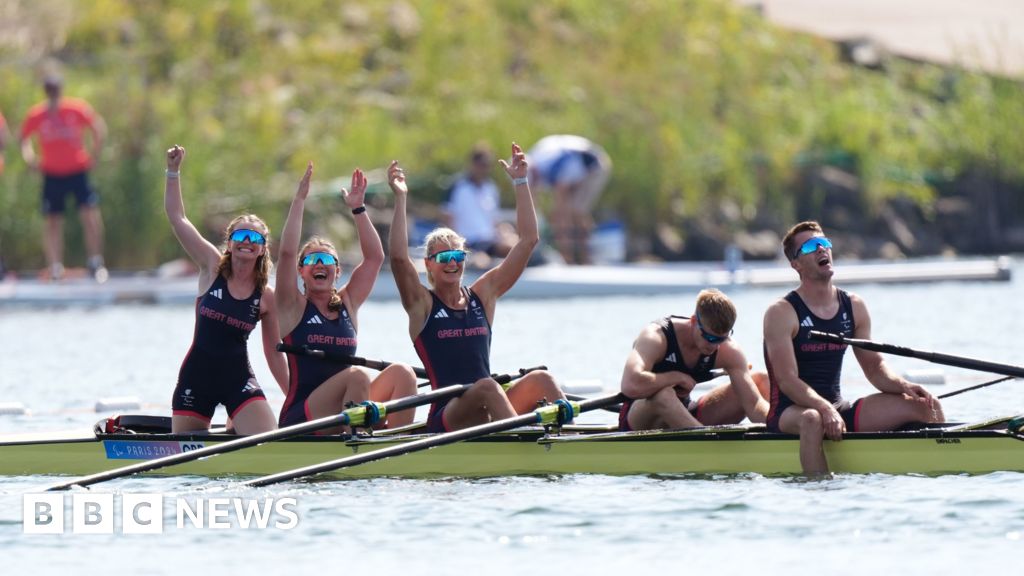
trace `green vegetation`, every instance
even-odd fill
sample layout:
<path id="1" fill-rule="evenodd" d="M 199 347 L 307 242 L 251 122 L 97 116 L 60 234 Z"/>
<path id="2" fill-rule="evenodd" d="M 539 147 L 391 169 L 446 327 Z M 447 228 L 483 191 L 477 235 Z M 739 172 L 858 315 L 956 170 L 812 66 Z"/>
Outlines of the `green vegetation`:
<path id="1" fill-rule="evenodd" d="M 148 267 L 181 254 L 162 215 L 164 150 L 176 142 L 188 149 L 181 177 L 190 218 L 212 236 L 226 218 L 242 210 L 256 211 L 278 231 L 295 185 L 307 160 L 316 162 L 316 181 L 325 186 L 321 211 L 340 214 L 326 187 L 336 188 L 356 166 L 382 169 L 391 158 L 400 159 L 415 179 L 413 196 L 427 204 L 441 198 L 444 177 L 460 168 L 472 143 L 484 139 L 503 152 L 514 139 L 526 146 L 549 133 L 579 133 L 604 145 L 615 162 L 614 175 L 600 207 L 623 217 L 635 233 L 694 214 L 729 198 L 747 221 L 766 209 L 784 218 L 793 215 L 792 186 L 806 163 L 838 162 L 861 177 L 871 211 L 885 198 L 904 194 L 924 203 L 936 195 L 936 185 L 968 170 L 982 171 L 1012 182 L 1024 182 L 1024 141 L 1016 133 L 1024 123 L 1024 96 L 1020 82 L 894 61 L 881 73 L 841 64 L 831 43 L 774 29 L 752 12 L 712 0 L 546 0 L 402 0 L 398 1 L 152 0 L 10 0 L 0 28 L 0 109 L 15 132 L 29 106 L 42 98 L 37 72 L 46 56 L 63 62 L 67 94 L 87 98 L 108 122 L 111 135 L 93 179 L 102 193 L 109 261 L 115 267 Z M 0 179 L 0 250 L 11 267 L 41 267 L 38 176 L 27 173 L 14 144 L 6 151 L 7 169 Z"/>

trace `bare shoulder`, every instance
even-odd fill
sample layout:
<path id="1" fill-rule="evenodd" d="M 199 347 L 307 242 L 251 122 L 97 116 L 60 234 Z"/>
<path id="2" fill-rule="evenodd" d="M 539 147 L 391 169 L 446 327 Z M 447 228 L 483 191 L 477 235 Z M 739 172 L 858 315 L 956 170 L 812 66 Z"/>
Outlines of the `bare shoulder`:
<path id="1" fill-rule="evenodd" d="M 730 372 L 736 370 L 747 371 L 749 367 L 746 357 L 742 349 L 737 343 L 730 339 L 721 345 L 716 360 L 717 367 L 724 369 Z"/>
<path id="2" fill-rule="evenodd" d="M 763 332 L 765 336 L 781 334 L 794 334 L 798 327 L 798 320 L 796 312 L 790 303 L 784 299 L 779 299 L 768 307 L 764 316 L 764 321 Z"/>
<path id="3" fill-rule="evenodd" d="M 764 318 L 766 322 L 770 319 L 775 320 L 783 320 L 788 317 L 796 318 L 796 313 L 793 307 L 788 301 L 783 298 L 780 298 L 767 307 Z"/>
<path id="4" fill-rule="evenodd" d="M 860 315 L 867 314 L 868 309 L 865 300 L 855 293 L 851 292 L 847 292 L 854 310 L 855 314 Z"/>

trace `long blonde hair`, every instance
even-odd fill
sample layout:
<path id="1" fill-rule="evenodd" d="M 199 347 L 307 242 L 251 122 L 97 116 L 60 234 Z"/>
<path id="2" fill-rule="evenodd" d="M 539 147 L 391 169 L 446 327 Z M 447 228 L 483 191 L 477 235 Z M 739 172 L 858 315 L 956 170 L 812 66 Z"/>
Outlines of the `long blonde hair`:
<path id="1" fill-rule="evenodd" d="M 338 252 L 333 243 L 325 238 L 318 236 L 313 236 L 304 244 L 299 252 L 297 263 L 298 267 L 302 268 L 302 260 L 308 252 L 308 249 L 313 246 L 319 246 L 325 248 L 338 259 L 339 263 L 335 266 L 338 269 L 336 278 L 341 273 L 340 262 L 338 258 Z M 331 298 L 328 304 L 328 311 L 338 311 L 341 309 L 342 299 L 337 288 L 333 288 Z"/>
<path id="2" fill-rule="evenodd" d="M 231 259 L 231 252 L 228 246 L 228 242 L 231 234 L 239 224 L 246 223 L 254 226 L 260 232 L 264 234 L 266 241 L 262 254 L 257 258 L 255 270 L 255 282 L 257 290 L 261 295 L 268 283 L 272 266 L 270 254 L 270 243 L 269 228 L 263 220 L 254 214 L 244 214 L 233 219 L 225 229 L 223 252 L 218 267 L 218 274 L 230 279 L 232 274 Z"/>

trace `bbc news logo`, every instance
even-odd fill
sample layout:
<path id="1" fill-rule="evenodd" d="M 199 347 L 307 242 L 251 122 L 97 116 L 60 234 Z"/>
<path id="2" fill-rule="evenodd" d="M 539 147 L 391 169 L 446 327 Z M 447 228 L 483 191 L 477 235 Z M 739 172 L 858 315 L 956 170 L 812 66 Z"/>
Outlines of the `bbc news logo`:
<path id="1" fill-rule="evenodd" d="M 166 497 L 161 494 L 120 494 L 115 505 L 115 494 L 71 494 L 69 509 L 64 494 L 56 493 L 37 494 L 25 494 L 23 498 L 23 532 L 27 534 L 63 534 L 69 527 L 72 534 L 112 534 L 116 531 L 126 534 L 161 534 L 169 524 L 176 529 L 194 528 L 207 529 L 264 529 L 292 530 L 299 524 L 296 498 L 234 498 Z"/>

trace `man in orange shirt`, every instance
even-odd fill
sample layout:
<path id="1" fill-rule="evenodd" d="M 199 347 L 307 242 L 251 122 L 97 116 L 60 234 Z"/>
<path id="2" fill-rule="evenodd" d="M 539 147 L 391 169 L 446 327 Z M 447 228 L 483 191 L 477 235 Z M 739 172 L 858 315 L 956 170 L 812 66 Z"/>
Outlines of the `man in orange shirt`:
<path id="1" fill-rule="evenodd" d="M 102 255 L 103 225 L 98 204 L 99 196 L 89 183 L 88 173 L 99 154 L 106 131 L 104 120 L 83 100 L 62 97 L 62 79 L 51 74 L 45 78 L 43 86 L 48 99 L 34 106 L 29 111 L 20 132 L 20 141 L 23 158 L 30 168 L 39 170 L 43 176 L 42 206 L 47 219 L 44 234 L 44 248 L 52 279 L 57 280 L 63 277 L 63 231 L 65 200 L 68 193 L 73 193 L 76 199 L 87 251 L 89 271 L 97 281 L 102 282 L 108 278 Z M 90 134 L 91 154 L 85 148 L 82 134 L 87 130 Z M 38 160 L 31 139 L 34 133 L 38 135 L 40 154 Z"/>

